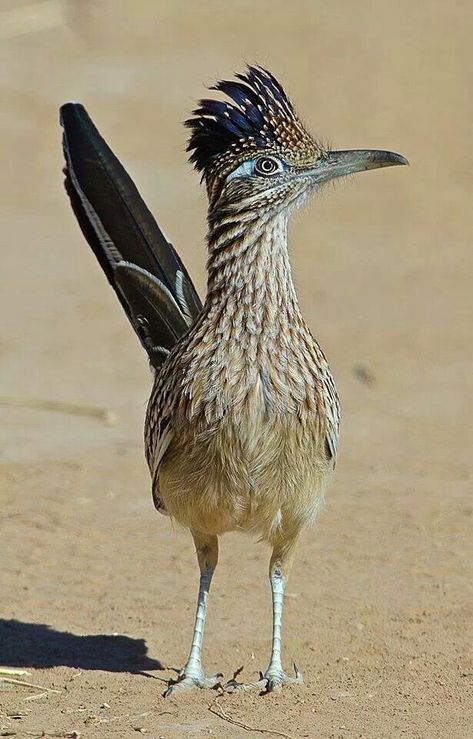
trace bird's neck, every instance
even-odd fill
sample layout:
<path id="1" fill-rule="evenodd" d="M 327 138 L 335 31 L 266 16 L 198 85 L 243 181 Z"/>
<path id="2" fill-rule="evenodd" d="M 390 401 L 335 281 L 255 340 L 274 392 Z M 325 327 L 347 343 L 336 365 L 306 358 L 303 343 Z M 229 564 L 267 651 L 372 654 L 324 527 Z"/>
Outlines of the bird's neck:
<path id="1" fill-rule="evenodd" d="M 287 217 L 283 215 L 255 217 L 254 212 L 245 219 L 228 216 L 215 220 L 209 219 L 210 227 L 208 237 L 209 254 L 207 295 L 205 305 L 205 312 L 209 320 L 218 324 L 223 337 L 233 338 L 249 347 L 265 346 L 269 349 L 284 325 L 301 316 L 292 277 L 287 244 Z"/>
<path id="2" fill-rule="evenodd" d="M 301 316 L 290 268 L 287 245 L 287 220 L 281 216 L 266 219 L 251 217 L 244 223 L 227 217 L 216 224 L 210 219 L 208 274 L 208 291 L 202 314 L 189 335 L 183 384 L 183 397 L 193 398 L 186 414 L 202 414 L 213 422 L 225 417 L 231 407 L 238 413 L 245 409 L 252 414 L 270 409 L 278 413 L 299 413 L 315 406 L 314 389 L 318 381 L 313 369 L 317 364 L 317 348 Z"/>

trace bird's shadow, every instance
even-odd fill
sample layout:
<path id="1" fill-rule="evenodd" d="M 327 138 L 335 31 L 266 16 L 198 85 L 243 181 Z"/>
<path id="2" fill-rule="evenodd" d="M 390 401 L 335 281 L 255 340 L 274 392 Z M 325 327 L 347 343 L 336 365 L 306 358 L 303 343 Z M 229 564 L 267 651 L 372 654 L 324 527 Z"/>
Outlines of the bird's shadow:
<path id="1" fill-rule="evenodd" d="M 148 670 L 159 670 L 164 668 L 161 661 L 148 657 L 145 640 L 122 635 L 78 635 L 65 631 L 59 631 L 45 624 L 29 623 L 12 620 L 0 619 L 0 665 L 15 667 L 31 667 L 44 668 L 58 666 L 67 666 L 87 670 L 101 670 L 113 672 L 127 672 L 138 673 Z"/>

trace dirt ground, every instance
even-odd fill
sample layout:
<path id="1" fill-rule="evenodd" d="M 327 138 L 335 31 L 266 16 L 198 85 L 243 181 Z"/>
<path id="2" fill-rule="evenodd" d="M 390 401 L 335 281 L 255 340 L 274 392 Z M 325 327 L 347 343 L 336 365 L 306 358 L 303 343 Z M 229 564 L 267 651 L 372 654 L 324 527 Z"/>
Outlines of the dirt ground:
<path id="1" fill-rule="evenodd" d="M 22 737 L 225 737 L 287 736 L 313 739 L 473 738 L 472 649 L 473 504 L 471 499 L 472 307 L 472 53 L 473 9 L 471 2 L 270 2 L 40 1 L 4 0 L 0 4 L 1 265 L 1 356 L 0 666 L 26 668 L 25 680 L 53 691 L 0 682 L 0 735 Z M 339 148 L 391 148 L 408 156 L 412 167 L 368 173 L 328 190 L 295 221 L 290 234 L 294 269 L 304 313 L 331 360 L 343 403 L 342 442 L 337 474 L 318 525 L 303 537 L 287 598 L 284 655 L 288 668 L 294 659 L 305 674 L 305 685 L 276 695 L 198 693 L 165 702 L 165 683 L 183 662 L 189 643 L 197 585 L 197 568 L 189 534 L 154 512 L 142 449 L 142 421 L 151 380 L 145 356 L 77 228 L 63 190 L 57 108 L 66 99 L 83 100 L 182 255 L 201 292 L 205 284 L 205 197 L 186 160 L 183 121 L 208 83 L 241 68 L 245 60 L 264 63 L 283 79 L 310 129 Z M 211 598 L 205 652 L 206 670 L 231 676 L 240 665 L 249 679 L 268 661 L 271 601 L 266 577 L 268 550 L 250 538 L 226 536 Z M 113 426 L 97 418 L 9 405 L 14 398 L 54 400 L 107 409 L 117 417 Z"/>

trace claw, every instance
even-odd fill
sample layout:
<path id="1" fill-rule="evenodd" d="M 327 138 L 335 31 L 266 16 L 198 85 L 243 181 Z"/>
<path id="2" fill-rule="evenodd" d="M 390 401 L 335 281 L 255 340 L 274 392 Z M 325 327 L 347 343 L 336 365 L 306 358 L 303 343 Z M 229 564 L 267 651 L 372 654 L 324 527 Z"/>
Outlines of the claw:
<path id="1" fill-rule="evenodd" d="M 220 680 L 223 676 L 223 673 L 217 673 L 213 676 L 207 677 L 203 675 L 187 675 L 183 672 L 176 681 L 171 682 L 164 694 L 164 698 L 172 697 L 179 693 L 187 692 L 196 688 L 201 689 L 216 688 L 222 685 L 221 684 Z"/>
<path id="2" fill-rule="evenodd" d="M 267 678 L 266 692 L 280 692 L 284 684 L 285 685 L 303 684 L 303 676 L 295 662 L 293 664 L 295 676 L 291 677 L 287 676 L 283 671 L 274 673 L 275 674 L 267 673 L 265 677 Z"/>
<path id="3" fill-rule="evenodd" d="M 235 677 L 226 683 L 224 687 L 228 692 L 243 691 L 247 691 L 256 689 L 260 690 L 262 695 L 272 692 L 279 692 L 284 685 L 303 684 L 303 676 L 295 662 L 294 665 L 295 677 L 289 677 L 283 670 L 272 672 L 268 669 L 265 673 L 259 672 L 259 680 L 253 683 L 240 683 L 236 681 Z"/>

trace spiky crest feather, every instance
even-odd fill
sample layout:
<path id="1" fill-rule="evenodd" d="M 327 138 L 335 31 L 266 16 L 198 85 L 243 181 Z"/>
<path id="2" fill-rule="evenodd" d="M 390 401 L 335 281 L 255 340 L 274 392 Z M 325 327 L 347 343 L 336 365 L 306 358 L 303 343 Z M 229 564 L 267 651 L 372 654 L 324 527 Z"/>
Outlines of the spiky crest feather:
<path id="1" fill-rule="evenodd" d="M 187 149 L 190 153 L 190 160 L 207 181 L 241 160 L 243 154 L 251 154 L 263 150 L 270 150 L 287 156 L 293 164 L 302 163 L 317 156 L 322 148 L 305 129 L 298 117 L 292 104 L 278 80 L 268 71 L 258 66 L 248 66 L 246 74 L 240 73 L 235 75 L 238 81 L 220 81 L 210 88 L 222 92 L 231 99 L 232 103 L 211 99 L 203 99 L 185 124 L 191 131 Z"/>

